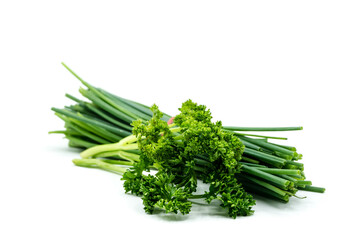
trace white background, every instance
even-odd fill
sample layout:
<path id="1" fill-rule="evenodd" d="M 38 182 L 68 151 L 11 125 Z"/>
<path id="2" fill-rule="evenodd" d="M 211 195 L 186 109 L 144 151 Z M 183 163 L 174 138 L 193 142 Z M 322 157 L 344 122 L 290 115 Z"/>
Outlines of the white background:
<path id="1" fill-rule="evenodd" d="M 0 239 L 135 239 L 261 239 L 310 239 L 332 237 L 347 239 L 359 239 L 358 225 L 359 209 L 359 115 L 360 13 L 360 1 L 87 1 L 4 1 L 0 2 L 1 157 L 0 178 Z M 119 176 L 98 170 L 75 167 L 70 160 L 79 156 L 78 151 L 67 147 L 67 141 L 58 135 L 47 135 L 48 130 L 62 129 L 63 123 L 49 110 L 52 106 L 61 107 L 71 102 L 63 96 L 66 92 L 79 96 L 77 91 L 81 84 L 61 66 L 62 60 L 87 81 L 124 97 L 148 104 L 157 103 L 164 112 L 175 114 L 181 103 L 189 98 L 210 108 L 216 120 L 221 119 L 224 125 L 257 126 L 304 126 L 304 131 L 279 134 L 289 137 L 288 144 L 295 145 L 304 154 L 305 172 L 314 185 L 327 187 L 326 194 L 299 193 L 308 197 L 303 200 L 293 199 L 287 204 L 258 199 L 254 216 L 230 219 L 214 206 L 195 206 L 192 213 L 187 216 L 148 215 L 143 212 L 141 199 L 124 193 Z"/>

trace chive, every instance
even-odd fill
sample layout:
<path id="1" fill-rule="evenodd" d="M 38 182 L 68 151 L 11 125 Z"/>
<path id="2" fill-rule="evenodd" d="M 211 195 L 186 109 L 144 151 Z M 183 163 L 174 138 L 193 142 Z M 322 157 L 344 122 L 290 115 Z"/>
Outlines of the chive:
<path id="1" fill-rule="evenodd" d="M 76 113 L 80 112 L 81 113 L 91 114 L 92 116 L 96 117 L 95 115 L 91 113 L 81 104 L 74 104 L 76 105 L 65 106 L 64 109 L 72 112 Z"/>
<path id="2" fill-rule="evenodd" d="M 245 146 L 246 147 L 259 151 L 261 148 L 258 146 L 252 143 L 240 138 L 241 141 Z"/>
<path id="3" fill-rule="evenodd" d="M 103 94 L 94 87 L 82 79 L 73 71 L 69 68 L 66 64 L 62 63 L 63 66 L 79 80 L 80 80 L 80 82 L 91 90 L 96 96 L 100 98 L 105 102 L 118 110 L 131 117 L 135 119 L 136 119 L 139 117 L 134 114 L 130 112 L 118 105 L 113 102 Z"/>
<path id="4" fill-rule="evenodd" d="M 72 129 L 78 132 L 84 136 L 90 138 L 88 139 L 94 140 L 94 141 L 99 143 L 104 144 L 110 143 L 110 141 L 108 141 L 89 132 L 73 124 L 70 128 L 71 129 Z"/>
<path id="5" fill-rule="evenodd" d="M 278 176 L 288 180 L 292 182 L 296 185 L 296 184 L 299 180 L 296 179 L 291 177 L 288 175 L 278 174 Z"/>
<path id="6" fill-rule="evenodd" d="M 268 139 L 266 138 L 257 138 L 258 141 L 268 142 Z M 245 134 L 244 136 L 246 136 Z"/>
<path id="7" fill-rule="evenodd" d="M 80 146 L 86 148 L 90 148 L 97 145 L 96 143 L 92 143 L 88 141 L 78 138 L 71 136 L 67 136 L 66 134 L 66 138 L 68 138 L 70 142 L 69 143 L 77 145 L 75 146 Z"/>
<path id="8" fill-rule="evenodd" d="M 263 148 L 262 149 L 261 147 L 260 152 L 262 152 L 269 155 L 274 155 L 274 152 L 270 150 Z"/>
<path id="9" fill-rule="evenodd" d="M 97 88 L 99 91 L 106 95 L 124 102 L 135 109 L 149 116 L 152 116 L 152 110 L 151 112 L 150 107 L 134 102 L 127 99 L 123 98 L 120 97 L 110 93 L 100 88 Z"/>
<path id="10" fill-rule="evenodd" d="M 301 130 L 304 128 L 302 127 L 267 127 L 269 128 L 263 127 L 241 127 L 227 126 L 223 126 L 224 129 L 234 131 L 286 131 Z"/>
<path id="11" fill-rule="evenodd" d="M 115 103 L 121 106 L 134 114 L 140 118 L 144 120 L 147 120 L 151 119 L 152 115 L 152 113 L 150 109 L 150 113 L 145 113 L 133 107 L 127 103 L 127 102 L 120 98 L 114 97 L 114 95 L 110 94 L 105 91 L 101 91 L 101 90 L 97 88 L 97 90 L 98 90 L 105 95 Z"/>
<path id="12" fill-rule="evenodd" d="M 323 193 L 325 192 L 325 188 L 312 186 L 308 185 L 303 186 L 305 187 L 298 186 L 298 189 L 306 191 L 316 192 L 319 193 Z"/>
<path id="13" fill-rule="evenodd" d="M 279 168 L 283 167 L 286 161 L 284 159 L 271 155 L 257 151 L 254 150 L 246 147 L 244 153 L 246 157 L 247 156 L 253 157 L 264 162 L 272 165 Z"/>
<path id="14" fill-rule="evenodd" d="M 290 174 L 289 175 L 289 176 L 294 178 L 298 180 L 299 181 L 300 180 L 304 180 L 305 179 L 302 175 Z"/>
<path id="15" fill-rule="evenodd" d="M 97 120 L 84 117 L 78 114 L 75 114 L 69 111 L 61 109 L 53 108 L 51 109 L 56 112 L 75 119 L 91 124 L 95 125 L 96 126 L 101 127 L 108 130 L 118 134 L 124 137 L 130 135 L 131 133 L 127 131 L 123 130 L 120 129 L 111 124 L 106 124 Z"/>
<path id="16" fill-rule="evenodd" d="M 128 123 L 131 123 L 132 121 L 138 119 L 136 118 L 132 118 L 108 104 L 89 91 L 82 88 L 79 89 L 81 90 L 79 90 L 82 95 L 90 100 L 96 105 L 100 107 L 102 109 L 113 115 L 122 120 Z"/>
<path id="17" fill-rule="evenodd" d="M 283 168 L 290 169 L 299 169 L 297 166 L 288 164 L 285 164 Z"/>
<path id="18" fill-rule="evenodd" d="M 267 173 L 276 174 L 293 175 L 301 175 L 300 170 L 283 169 L 267 168 L 261 168 L 260 170 Z"/>
<path id="19" fill-rule="evenodd" d="M 311 181 L 299 180 L 298 180 L 296 184 L 301 185 L 312 185 L 312 182 Z"/>
<path id="20" fill-rule="evenodd" d="M 250 163 L 259 164 L 260 162 L 256 160 L 243 156 L 242 156 L 241 160 L 245 161 Z"/>
<path id="21" fill-rule="evenodd" d="M 82 127 L 87 130 L 87 131 L 102 137 L 103 138 L 111 142 L 117 142 L 121 140 L 123 138 L 107 130 L 90 124 L 79 121 L 75 119 L 70 119 L 70 121 Z"/>
<path id="22" fill-rule="evenodd" d="M 55 115 L 56 115 L 65 121 L 67 126 L 72 126 L 72 124 L 75 124 L 85 129 L 89 132 L 97 135 L 111 142 L 116 142 L 120 141 L 121 137 L 110 132 L 102 128 L 97 127 L 97 126 L 85 123 L 80 121 L 76 119 L 70 118 L 62 115 L 56 112 Z"/>
<path id="23" fill-rule="evenodd" d="M 288 155 L 281 152 L 275 151 L 274 151 L 273 155 L 275 155 L 286 160 L 291 160 L 295 157 L 294 156 Z"/>
<path id="24" fill-rule="evenodd" d="M 267 166 L 253 163 L 247 162 L 243 162 L 240 164 L 250 166 L 252 167 L 263 168 L 269 168 Z"/>
<path id="25" fill-rule="evenodd" d="M 285 149 L 281 147 L 274 145 L 271 143 L 260 141 L 256 141 L 258 140 L 247 137 L 241 137 L 241 139 L 243 139 L 259 146 L 273 151 L 277 151 L 283 153 L 287 155 L 293 156 L 294 154 L 294 152 L 287 149 Z"/>
<path id="26" fill-rule="evenodd" d="M 249 166 L 243 165 L 242 167 L 242 171 L 246 173 L 250 174 L 259 178 L 264 179 L 273 183 L 279 187 L 286 190 L 289 186 L 290 185 L 290 181 L 284 179 L 268 173 L 264 172 L 258 168 L 251 167 Z"/>
<path id="27" fill-rule="evenodd" d="M 197 158 L 193 159 L 195 160 L 195 163 L 201 166 L 208 167 L 212 167 L 212 164 L 208 161 L 202 158 L 195 157 Z"/>
<path id="28" fill-rule="evenodd" d="M 84 111 L 86 107 L 88 109 L 92 112 L 91 113 L 86 111 L 89 114 L 93 113 L 96 115 L 91 115 L 97 118 L 100 116 L 101 118 L 118 126 L 124 129 L 132 131 L 132 127 L 128 124 L 126 124 L 115 119 L 107 113 L 98 108 L 92 104 L 87 102 L 82 101 L 76 98 L 69 94 L 66 94 L 66 98 L 67 97 L 79 103 L 81 107 L 82 105 L 84 109 L 80 112 L 86 112 Z M 75 104 L 74 109 L 74 110 L 78 110 L 75 107 L 79 106 Z"/>
<path id="29" fill-rule="evenodd" d="M 56 130 L 54 131 L 50 131 L 47 133 L 52 134 L 67 134 L 70 132 L 67 130 Z"/>
<path id="30" fill-rule="evenodd" d="M 296 152 L 297 149 L 295 147 L 286 145 L 277 144 L 273 143 L 273 144 L 286 149 Z"/>
<path id="31" fill-rule="evenodd" d="M 287 159 L 286 164 L 287 164 L 296 166 L 297 168 L 303 171 L 304 169 L 304 164 L 299 162 L 296 162 L 288 160 Z"/>
<path id="32" fill-rule="evenodd" d="M 298 161 L 296 160 L 301 160 L 303 156 L 302 154 L 298 154 L 297 152 L 294 152 L 294 156 L 292 160 Z"/>
<path id="33" fill-rule="evenodd" d="M 86 147 L 79 145 L 69 140 L 68 145 L 69 147 L 76 148 L 80 148 L 81 149 L 86 148 Z"/>
<path id="34" fill-rule="evenodd" d="M 152 116 L 152 112 L 149 107 L 140 103 L 124 98 L 117 96 L 106 91 L 102 89 L 98 88 L 98 90 L 105 94 L 112 96 L 112 97 L 124 102 L 135 109 L 144 113 L 150 116 Z M 167 121 L 171 118 L 171 116 L 163 112 L 163 116 L 162 120 Z"/>
<path id="35" fill-rule="evenodd" d="M 232 132 L 236 135 L 241 136 L 250 136 L 263 138 L 265 139 L 257 139 L 259 140 L 274 139 L 283 140 L 287 140 L 287 138 L 283 137 L 281 137 L 267 136 L 252 134 L 248 134 L 236 132 Z"/>
<path id="36" fill-rule="evenodd" d="M 128 124 L 123 123 L 116 120 L 107 114 L 103 111 L 97 108 L 89 103 L 85 103 L 85 106 L 98 115 L 104 119 L 114 124 L 115 125 L 119 126 L 119 127 L 127 130 L 132 131 L 132 127 Z"/>
<path id="37" fill-rule="evenodd" d="M 269 198 L 273 198 L 280 201 L 287 202 L 289 201 L 289 197 L 288 195 L 282 196 L 261 186 L 250 182 L 248 181 L 240 181 L 246 191 L 259 194 Z"/>
<path id="38" fill-rule="evenodd" d="M 254 178 L 255 177 L 246 176 L 245 178 L 265 188 L 269 189 L 269 190 L 274 192 L 282 196 L 285 196 L 286 194 L 286 192 L 268 183 L 258 179 Z"/>
<path id="39" fill-rule="evenodd" d="M 85 103 L 83 101 L 67 93 L 66 92 L 65 96 L 70 99 L 78 103 Z"/>

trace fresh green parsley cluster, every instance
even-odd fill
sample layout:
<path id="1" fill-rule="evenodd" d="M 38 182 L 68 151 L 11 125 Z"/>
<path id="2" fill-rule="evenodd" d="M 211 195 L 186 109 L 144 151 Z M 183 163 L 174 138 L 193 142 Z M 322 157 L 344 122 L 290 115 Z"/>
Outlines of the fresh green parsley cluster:
<path id="1" fill-rule="evenodd" d="M 213 123 L 211 113 L 204 105 L 199 105 L 189 100 L 182 104 L 179 114 L 174 118 L 174 124 L 169 124 L 161 119 L 163 115 L 156 105 L 152 106 L 153 117 L 149 120 L 137 120 L 133 122 L 133 134 L 137 137 L 140 153 L 140 161 L 126 171 L 123 176 L 125 191 L 142 197 L 144 208 L 147 213 L 152 213 L 156 208 L 165 210 L 166 213 L 177 213 L 188 214 L 192 206 L 191 198 L 203 198 L 209 203 L 216 199 L 221 201 L 221 207 L 227 209 L 228 215 L 234 218 L 253 214 L 252 206 L 256 204 L 251 195 L 247 194 L 242 187 L 236 176 L 241 172 L 240 160 L 245 148 L 242 142 L 230 132 L 223 130 L 220 121 Z M 209 189 L 202 194 L 195 194 L 197 190 L 198 180 L 209 183 Z M 158 171 L 155 175 L 145 174 L 155 167 Z"/>

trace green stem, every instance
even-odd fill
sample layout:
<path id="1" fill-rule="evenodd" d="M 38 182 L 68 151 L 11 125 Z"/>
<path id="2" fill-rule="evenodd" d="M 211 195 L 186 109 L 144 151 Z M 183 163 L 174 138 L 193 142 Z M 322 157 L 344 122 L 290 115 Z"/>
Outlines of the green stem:
<path id="1" fill-rule="evenodd" d="M 56 130 L 54 131 L 49 131 L 48 134 L 66 134 L 70 132 L 66 130 Z"/>
<path id="2" fill-rule="evenodd" d="M 199 199 L 204 198 L 207 196 L 204 194 L 193 194 L 188 198 L 191 199 Z"/>
<path id="3" fill-rule="evenodd" d="M 296 185 L 312 185 L 312 182 L 311 181 L 299 180 L 296 182 Z"/>
<path id="4" fill-rule="evenodd" d="M 112 124 L 105 123 L 101 121 L 99 121 L 85 117 L 80 114 L 76 114 L 72 112 L 62 109 L 52 108 L 52 110 L 60 114 L 64 115 L 68 117 L 73 118 L 86 123 L 91 124 L 89 125 L 94 125 L 98 127 L 106 129 L 123 137 L 130 135 L 131 133 L 127 131 L 123 130 L 120 129 Z"/>
<path id="5" fill-rule="evenodd" d="M 258 168 L 262 171 L 267 173 L 276 174 L 293 175 L 300 175 L 301 173 L 301 171 L 300 170 L 284 169 L 267 168 Z"/>
<path id="6" fill-rule="evenodd" d="M 239 137 L 239 138 L 241 141 L 245 146 L 245 147 L 250 148 L 255 150 L 260 151 L 261 149 L 259 146 L 247 141 L 248 140 L 243 139 Z"/>
<path id="7" fill-rule="evenodd" d="M 253 167 L 262 168 L 269 168 L 267 166 L 259 164 L 246 162 L 241 162 L 242 165 L 245 165 Z M 242 158 L 244 158 L 243 156 Z"/>
<path id="8" fill-rule="evenodd" d="M 116 150 L 118 151 L 110 151 L 99 153 L 95 155 L 91 156 L 94 158 L 110 158 L 108 157 L 119 159 L 124 159 L 129 161 L 133 164 L 135 162 L 139 162 L 140 160 L 140 154 L 128 152 L 129 151 L 120 150 Z M 117 161 L 116 159 L 115 161 Z"/>
<path id="9" fill-rule="evenodd" d="M 119 165 L 132 166 L 133 166 L 133 162 L 129 161 L 118 160 L 106 159 L 104 159 L 100 160 L 106 163 Z"/>
<path id="10" fill-rule="evenodd" d="M 97 145 L 96 143 L 93 143 L 82 139 L 77 137 L 66 135 L 65 135 L 66 137 L 69 141 L 69 145 L 79 147 L 86 148 L 90 148 Z"/>
<path id="11" fill-rule="evenodd" d="M 312 186 L 308 185 L 303 186 L 305 187 L 300 186 L 296 187 L 300 190 L 315 192 L 319 193 L 323 193 L 325 192 L 325 188 Z"/>
<path id="12" fill-rule="evenodd" d="M 277 175 L 292 182 L 296 185 L 296 184 L 299 180 L 296 179 L 287 175 L 278 174 L 280 175 Z"/>
<path id="13" fill-rule="evenodd" d="M 94 93 L 89 90 L 86 90 L 82 88 L 80 88 L 79 92 L 85 97 L 92 101 L 94 104 L 98 106 L 102 109 L 122 120 L 128 123 L 129 123 L 138 118 L 134 118 L 130 117 L 121 111 L 120 111 L 102 100 L 101 98 L 97 97 Z"/>
<path id="14" fill-rule="evenodd" d="M 196 164 L 202 166 L 210 168 L 212 167 L 212 164 L 208 161 L 204 159 L 196 157 L 195 160 L 194 158 Z"/>
<path id="15" fill-rule="evenodd" d="M 301 127 L 241 127 L 227 126 L 223 126 L 224 129 L 234 131 L 286 131 L 301 130 L 304 128 L 300 126 Z"/>
<path id="16" fill-rule="evenodd" d="M 281 188 L 285 190 L 287 190 L 290 184 L 290 181 L 284 179 L 268 173 L 264 172 L 258 168 L 257 168 L 244 165 L 242 167 L 242 171 L 246 173 L 250 174 L 257 177 L 271 182 Z"/>
<path id="17" fill-rule="evenodd" d="M 138 154 L 131 153 L 124 151 L 120 151 L 118 155 L 120 158 L 128 160 L 134 162 L 139 162 L 140 160 L 140 155 Z"/>
<path id="18" fill-rule="evenodd" d="M 135 119 L 139 118 L 138 117 L 138 116 L 116 104 L 98 90 L 94 87 L 86 82 L 82 79 L 73 71 L 64 63 L 62 63 L 63 66 L 79 80 L 95 94 L 105 102 L 115 108 L 127 115 Z"/>
<path id="19" fill-rule="evenodd" d="M 130 105 L 131 109 L 136 109 L 136 110 L 141 112 L 151 118 L 152 114 L 152 112 L 149 107 L 133 101 L 123 98 L 120 97 L 111 93 L 110 93 L 103 89 L 99 88 L 96 89 L 105 95 L 110 98 L 115 99 L 118 101 L 120 101 L 125 102 L 129 107 Z"/>
<path id="20" fill-rule="evenodd" d="M 268 154 L 251 149 L 247 148 L 245 148 L 244 154 L 246 155 L 244 156 L 249 156 L 256 159 L 272 165 L 276 167 L 281 168 L 283 167 L 286 161 L 284 159 Z"/>
<path id="21" fill-rule="evenodd" d="M 275 151 L 274 151 L 273 155 L 275 155 L 286 160 L 291 160 L 295 158 L 295 156 L 285 154 L 281 152 Z"/>
<path id="22" fill-rule="evenodd" d="M 131 144 L 123 145 L 119 143 L 111 143 L 113 144 L 108 144 L 98 145 L 85 150 L 79 155 L 83 158 L 90 158 L 98 154 L 106 152 L 110 152 L 122 150 L 129 150 L 138 149 L 138 145 L 135 143 Z"/>
<path id="23" fill-rule="evenodd" d="M 283 140 L 287 140 L 287 138 L 283 137 L 266 136 L 263 135 L 249 134 L 234 132 L 232 132 L 236 135 L 241 136 L 247 136 L 258 137 L 268 139 L 274 139 Z M 258 139 L 261 140 L 263 139 Z"/>
<path id="24" fill-rule="evenodd" d="M 118 166 L 113 164 L 110 164 L 98 159 L 74 159 L 73 162 L 75 165 L 85 167 L 94 168 L 98 168 L 104 170 L 122 175 L 123 174 L 126 172 L 127 168 Z"/>
<path id="25" fill-rule="evenodd" d="M 273 144 L 286 149 L 296 152 L 297 149 L 295 147 L 286 145 L 276 144 L 273 143 Z"/>
<path id="26" fill-rule="evenodd" d="M 66 92 L 65 97 L 66 97 L 74 101 L 75 102 L 80 103 L 78 104 L 85 103 L 83 101 L 67 93 Z"/>
<path id="27" fill-rule="evenodd" d="M 284 195 L 288 194 L 284 191 L 268 183 L 261 180 L 257 179 L 253 177 L 247 176 L 245 176 L 243 177 L 265 188 L 269 189 L 269 190 L 274 192 L 282 196 L 286 196 Z"/>
<path id="28" fill-rule="evenodd" d="M 115 119 L 108 114 L 92 105 L 93 104 L 88 103 L 84 103 L 86 107 L 99 116 L 108 121 L 126 130 L 132 131 L 132 127 L 128 124 L 121 122 Z"/>
<path id="29" fill-rule="evenodd" d="M 73 118 L 62 115 L 60 113 L 56 112 L 55 115 L 62 119 L 64 122 L 65 120 L 65 126 L 69 131 L 69 126 L 71 126 L 74 124 L 86 130 L 87 132 L 92 133 L 105 139 L 109 141 L 110 142 L 118 142 L 122 137 L 119 136 L 102 128 L 100 128 L 94 125 L 83 122 L 79 120 L 73 119 Z M 96 143 L 100 144 L 99 142 Z"/>
<path id="30" fill-rule="evenodd" d="M 259 164 L 260 162 L 256 160 L 243 156 L 242 156 L 241 160 L 251 163 L 255 164 Z"/>
<path id="31" fill-rule="evenodd" d="M 151 119 L 152 115 L 152 113 L 149 109 L 150 113 L 151 114 L 144 113 L 143 111 L 139 110 L 135 107 L 130 105 L 127 101 L 118 97 L 115 97 L 114 95 L 107 92 L 99 88 L 96 88 L 96 89 L 116 104 L 131 112 L 140 118 L 144 120 L 148 120 Z"/>
<path id="32" fill-rule="evenodd" d="M 137 137 L 134 135 L 130 135 L 122 139 L 119 143 L 119 144 L 124 145 L 125 145 L 133 143 L 137 141 Z"/>
<path id="33" fill-rule="evenodd" d="M 283 196 L 279 194 L 264 187 L 247 180 L 244 181 L 240 180 L 245 190 L 249 192 L 254 193 L 265 196 L 266 197 L 273 198 L 277 200 L 280 200 L 284 202 L 288 202 L 289 200 L 289 195 L 287 195 Z"/>
<path id="34" fill-rule="evenodd" d="M 243 139 L 259 146 L 267 149 L 273 151 L 277 151 L 283 153 L 287 155 L 293 156 L 294 154 L 294 152 L 275 145 L 271 143 L 262 141 L 258 141 L 257 139 L 253 139 L 248 137 L 241 137 L 241 139 Z"/>
<path id="35" fill-rule="evenodd" d="M 303 171 L 304 169 L 304 164 L 299 162 L 295 162 L 290 160 L 288 160 L 287 159 L 286 164 L 292 165 L 299 169 Z"/>
<path id="36" fill-rule="evenodd" d="M 72 129 L 76 131 L 82 135 L 94 141 L 103 144 L 107 144 L 111 142 L 109 141 L 104 139 L 98 136 L 93 134 L 82 128 L 75 125 L 76 124 L 71 124 L 68 128 L 68 129 Z"/>

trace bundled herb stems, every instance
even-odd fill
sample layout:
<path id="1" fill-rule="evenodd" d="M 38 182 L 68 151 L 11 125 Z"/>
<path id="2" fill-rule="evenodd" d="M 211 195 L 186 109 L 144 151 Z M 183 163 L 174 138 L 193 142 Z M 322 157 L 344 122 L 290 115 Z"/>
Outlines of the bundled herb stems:
<path id="1" fill-rule="evenodd" d="M 184 214 L 190 212 L 191 204 L 190 198 L 203 198 L 209 203 L 214 199 L 218 199 L 231 217 L 252 214 L 251 206 L 255 204 L 250 194 L 256 194 L 286 202 L 300 190 L 324 193 L 324 188 L 312 186 L 312 182 L 305 178 L 304 165 L 299 161 L 302 157 L 293 146 L 271 143 L 271 139 L 286 140 L 286 138 L 259 135 L 251 132 L 302 130 L 302 127 L 283 127 L 271 128 L 222 126 L 220 122 L 212 124 L 210 112 L 205 106 L 194 103 L 190 100 L 184 103 L 179 114 L 173 119 L 168 115 L 159 111 L 156 106 L 150 107 L 115 95 L 89 84 L 83 80 L 64 64 L 63 64 L 86 88 L 80 88 L 80 93 L 86 100 L 81 100 L 66 93 L 68 98 L 74 101 L 73 105 L 62 108 L 51 108 L 65 124 L 64 130 L 50 132 L 64 135 L 69 141 L 69 146 L 85 149 L 81 154 L 81 158 L 72 160 L 76 166 L 96 168 L 123 175 L 125 190 L 142 197 L 146 212 L 152 213 L 155 208 L 163 209 L 167 212 L 180 212 Z M 209 184 L 209 191 L 199 196 L 195 194 L 198 179 Z M 148 177 L 141 173 L 150 169 L 158 170 L 157 175 Z"/>

